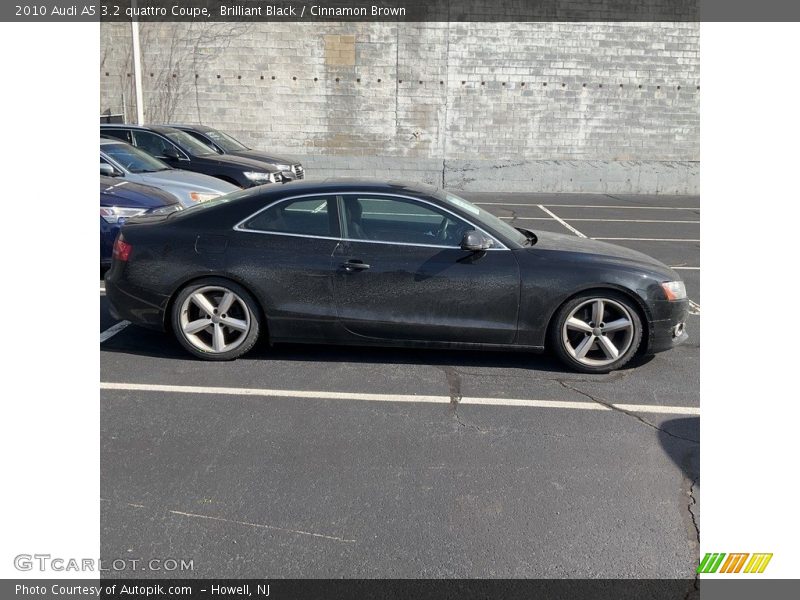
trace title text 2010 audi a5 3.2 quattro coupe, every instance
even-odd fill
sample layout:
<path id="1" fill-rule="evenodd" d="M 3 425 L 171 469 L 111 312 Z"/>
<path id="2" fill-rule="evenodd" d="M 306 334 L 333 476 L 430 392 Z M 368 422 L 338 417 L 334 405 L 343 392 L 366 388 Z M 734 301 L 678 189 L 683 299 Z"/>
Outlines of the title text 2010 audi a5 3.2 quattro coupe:
<path id="1" fill-rule="evenodd" d="M 106 277 L 106 291 L 115 315 L 140 325 L 173 332 L 181 344 L 195 356 L 212 360 L 234 359 L 251 349 L 259 337 L 279 342 L 539 350 L 551 348 L 569 368 L 598 374 L 622 367 L 634 356 L 668 350 L 688 338 L 684 328 L 688 305 L 684 284 L 673 270 L 644 254 L 605 243 L 558 234 L 533 232 L 513 227 L 454 194 L 419 185 L 343 179 L 259 187 L 233 193 L 169 215 L 135 217 L 126 224 L 116 241 L 111 269 Z"/>

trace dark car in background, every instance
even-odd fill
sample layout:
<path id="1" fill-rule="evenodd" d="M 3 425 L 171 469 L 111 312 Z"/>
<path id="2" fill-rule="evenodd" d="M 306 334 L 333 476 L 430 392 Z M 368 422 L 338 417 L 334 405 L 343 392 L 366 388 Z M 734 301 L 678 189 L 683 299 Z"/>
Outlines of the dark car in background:
<path id="1" fill-rule="evenodd" d="M 291 171 L 294 175 L 297 180 L 305 178 L 304 168 L 299 160 L 288 156 L 259 151 L 248 147 L 230 135 L 217 129 L 202 125 L 171 124 L 170 126 L 188 133 L 215 150 L 218 154 L 238 156 L 245 158 L 250 158 L 270 164 L 278 171 Z"/>
<path id="2" fill-rule="evenodd" d="M 287 170 L 279 171 L 269 163 L 249 158 L 229 155 L 222 155 L 190 134 L 175 128 L 159 125 L 144 126 L 132 125 L 101 124 L 100 129 L 101 136 L 119 139 L 143 150 L 174 168 L 197 172 L 224 180 L 241 188 L 246 188 L 271 183 L 281 183 L 295 179 L 293 173 Z"/>
<path id="3" fill-rule="evenodd" d="M 135 183 L 121 179 L 100 176 L 100 260 L 101 268 L 110 266 L 112 257 L 114 241 L 122 225 L 129 218 L 146 214 L 168 214 L 182 209 L 181 205 L 173 195 L 154 187 Z"/>
<path id="4" fill-rule="evenodd" d="M 599 241 L 516 228 L 458 196 L 426 186 L 358 180 L 331 180 L 260 187 L 233 193 L 171 215 L 137 217 L 127 223 L 116 240 L 115 259 L 106 278 L 107 295 L 114 315 L 138 325 L 171 331 L 189 352 L 207 360 L 228 360 L 246 353 L 261 335 L 273 342 L 478 348 L 540 351 L 549 347 L 569 368 L 590 373 L 604 373 L 625 366 L 635 355 L 665 351 L 688 339 L 684 327 L 689 307 L 684 285 L 675 271 L 645 254 Z"/>

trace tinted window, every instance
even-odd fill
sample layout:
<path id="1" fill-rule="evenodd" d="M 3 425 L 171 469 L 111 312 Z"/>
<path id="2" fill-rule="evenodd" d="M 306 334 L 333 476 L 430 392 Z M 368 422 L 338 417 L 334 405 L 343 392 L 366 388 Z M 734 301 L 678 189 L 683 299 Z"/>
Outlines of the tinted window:
<path id="1" fill-rule="evenodd" d="M 450 204 L 459 208 L 474 216 L 478 226 L 482 224 L 498 232 L 521 245 L 527 245 L 527 237 L 512 226 L 490 213 L 478 207 L 466 200 L 454 194 L 439 192 L 436 197 L 444 200 Z"/>
<path id="2" fill-rule="evenodd" d="M 178 151 L 173 145 L 163 138 L 150 132 L 142 131 L 134 131 L 134 144 L 135 146 L 156 157 L 165 157 L 165 150 L 170 149 Z"/>
<path id="3" fill-rule="evenodd" d="M 244 229 L 277 233 L 286 233 L 317 236 L 330 237 L 337 235 L 331 222 L 334 215 L 335 198 L 329 197 L 315 197 L 290 200 L 276 204 L 259 213 L 243 225 Z"/>
<path id="4" fill-rule="evenodd" d="M 433 206 L 407 199 L 363 196 L 344 196 L 344 213 L 345 237 L 352 239 L 427 245 L 437 245 L 459 247 L 464 233 L 474 227 L 454 216 Z"/>
<path id="5" fill-rule="evenodd" d="M 101 129 L 101 134 L 103 137 L 120 139 L 129 143 L 131 142 L 131 133 L 129 130 L 119 129 Z"/>
<path id="6" fill-rule="evenodd" d="M 204 135 L 208 137 L 211 141 L 227 152 L 245 151 L 249 149 L 229 135 L 219 131 L 212 130 L 204 132 Z"/>
<path id="7" fill-rule="evenodd" d="M 166 134 L 168 138 L 177 143 L 190 153 L 197 156 L 203 156 L 217 153 L 212 148 L 186 132 L 181 131 L 177 131 Z"/>

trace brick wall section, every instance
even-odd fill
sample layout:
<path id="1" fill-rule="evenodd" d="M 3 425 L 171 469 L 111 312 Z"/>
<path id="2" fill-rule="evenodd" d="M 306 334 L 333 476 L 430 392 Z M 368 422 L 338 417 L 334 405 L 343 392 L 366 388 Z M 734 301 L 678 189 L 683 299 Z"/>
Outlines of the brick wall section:
<path id="1" fill-rule="evenodd" d="M 354 175 L 417 179 L 475 191 L 560 191 L 697 193 L 699 158 L 699 28 L 697 23 L 301 23 L 141 24 L 146 117 L 153 122 L 200 122 L 225 130 L 251 146 L 302 157 L 311 176 Z M 101 24 L 101 111 L 126 112 L 134 120 L 130 27 L 126 24 Z"/>

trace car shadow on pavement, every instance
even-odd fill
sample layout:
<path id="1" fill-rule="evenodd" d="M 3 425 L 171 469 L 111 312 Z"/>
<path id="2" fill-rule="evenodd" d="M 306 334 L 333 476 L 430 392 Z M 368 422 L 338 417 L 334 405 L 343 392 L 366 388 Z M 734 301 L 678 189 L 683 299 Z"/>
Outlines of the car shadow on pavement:
<path id="1" fill-rule="evenodd" d="M 679 467 L 686 478 L 699 483 L 700 471 L 700 417 L 695 416 L 691 417 L 673 419 L 662 422 L 659 426 L 659 441 L 665 452 L 675 464 Z"/>
<path id="2" fill-rule="evenodd" d="M 529 369 L 537 371 L 560 373 L 573 373 L 548 352 L 536 353 L 510 350 L 496 351 L 425 348 L 404 348 L 314 344 L 278 344 L 274 346 L 260 341 L 252 350 L 238 360 L 271 360 L 309 362 L 343 362 L 371 364 L 398 364 Z M 132 326 L 103 344 L 102 351 L 174 360 L 196 360 L 169 334 Z M 633 369 L 650 361 L 654 357 L 635 357 L 622 371 Z"/>
<path id="3" fill-rule="evenodd" d="M 695 544 L 695 551 L 699 554 L 700 533 L 700 420 L 698 416 L 673 419 L 661 422 L 658 426 L 659 434 L 659 441 L 663 449 L 676 466 L 681 470 L 683 476 L 681 491 L 686 501 L 686 523 L 690 538 Z"/>

